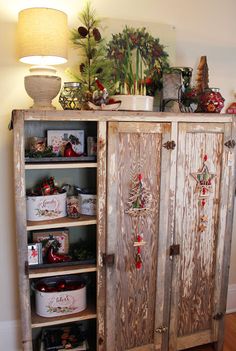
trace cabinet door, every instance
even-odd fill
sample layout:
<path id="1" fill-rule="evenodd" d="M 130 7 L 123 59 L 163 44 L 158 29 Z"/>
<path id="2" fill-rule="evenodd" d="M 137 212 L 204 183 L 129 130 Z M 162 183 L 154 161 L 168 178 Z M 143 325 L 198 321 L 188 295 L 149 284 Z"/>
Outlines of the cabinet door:
<path id="1" fill-rule="evenodd" d="M 222 340 L 221 335 L 223 328 L 223 315 L 225 311 L 228 271 L 231 228 L 230 223 L 232 215 L 232 202 L 233 195 L 231 181 L 233 173 L 233 166 L 232 149 L 226 147 L 224 143 L 231 139 L 231 124 L 209 123 L 182 123 L 179 128 L 178 143 L 177 166 L 176 193 L 175 236 L 175 244 L 180 244 L 180 255 L 174 258 L 173 273 L 170 336 L 169 351 L 180 350 L 207 343 L 217 342 L 217 350 L 221 349 L 220 344 Z"/>
<path id="2" fill-rule="evenodd" d="M 126 122 L 118 123 L 109 123 L 108 138 L 108 182 L 107 225 L 108 230 L 107 239 L 107 254 L 115 254 L 114 265 L 107 267 L 107 307 L 106 316 L 107 350 L 121 351 L 130 350 L 164 350 L 164 346 L 167 335 L 160 334 L 156 329 L 161 328 L 167 331 L 168 315 L 167 311 L 168 301 L 168 289 L 165 290 L 165 279 L 167 275 L 169 259 L 167 256 L 169 241 L 167 233 L 169 215 L 168 210 L 169 183 L 171 151 L 163 148 L 163 144 L 170 139 L 170 125 L 163 123 L 130 123 Z M 135 211 L 139 206 L 137 194 L 139 190 L 144 198 L 143 207 L 147 208 L 147 213 L 138 215 Z M 139 256 L 142 262 L 139 262 Z"/>

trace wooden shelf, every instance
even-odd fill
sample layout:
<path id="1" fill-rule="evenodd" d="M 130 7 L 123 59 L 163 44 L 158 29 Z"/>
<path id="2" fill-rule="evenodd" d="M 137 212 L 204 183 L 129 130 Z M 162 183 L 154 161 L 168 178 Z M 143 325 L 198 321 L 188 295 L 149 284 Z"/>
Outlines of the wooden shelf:
<path id="1" fill-rule="evenodd" d="M 95 162 L 90 162 L 92 163 L 87 162 L 75 163 L 68 163 L 62 162 L 60 163 L 41 163 L 29 164 L 25 164 L 25 170 L 32 170 L 51 169 L 73 169 L 92 168 L 97 168 L 97 163 Z"/>
<path id="2" fill-rule="evenodd" d="M 75 314 L 71 314 L 58 317 L 42 317 L 36 314 L 34 310 L 32 312 L 32 320 L 31 318 L 32 323 L 31 324 L 32 328 L 36 328 L 40 327 L 51 326 L 60 324 L 65 323 L 80 321 L 85 320 L 93 319 L 97 318 L 95 305 L 89 304 L 87 308 L 83 311 Z"/>
<path id="3" fill-rule="evenodd" d="M 38 278 L 42 278 L 46 277 L 64 275 L 73 274 L 77 274 L 95 272 L 97 271 L 97 268 L 95 264 L 82 265 L 76 264 L 78 265 L 66 266 L 57 267 L 39 268 L 29 269 L 29 278 L 31 279 Z"/>
<path id="4" fill-rule="evenodd" d="M 96 216 L 91 216 L 81 215 L 80 218 L 75 219 L 67 217 L 64 217 L 56 219 L 44 221 L 27 221 L 27 226 L 26 228 L 28 231 L 33 230 L 39 230 L 50 229 L 68 227 L 84 226 L 97 224 Z"/>

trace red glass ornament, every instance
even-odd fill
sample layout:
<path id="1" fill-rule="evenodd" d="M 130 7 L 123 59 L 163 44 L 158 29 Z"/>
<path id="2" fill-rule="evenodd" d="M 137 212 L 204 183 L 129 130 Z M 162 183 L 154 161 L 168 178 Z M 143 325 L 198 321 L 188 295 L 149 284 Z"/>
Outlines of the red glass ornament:
<path id="1" fill-rule="evenodd" d="M 211 88 L 207 89 L 201 94 L 200 99 L 200 107 L 202 112 L 213 113 L 220 113 L 220 112 L 224 106 L 224 102 L 225 100 L 220 93 L 218 88 Z"/>
<path id="2" fill-rule="evenodd" d="M 43 292 L 47 292 L 48 286 L 44 283 L 39 283 L 36 285 L 36 289 L 39 291 Z"/>
<path id="3" fill-rule="evenodd" d="M 61 290 L 65 290 L 66 286 L 66 281 L 65 280 L 62 280 L 58 281 L 56 286 L 57 288 L 57 289 Z"/>

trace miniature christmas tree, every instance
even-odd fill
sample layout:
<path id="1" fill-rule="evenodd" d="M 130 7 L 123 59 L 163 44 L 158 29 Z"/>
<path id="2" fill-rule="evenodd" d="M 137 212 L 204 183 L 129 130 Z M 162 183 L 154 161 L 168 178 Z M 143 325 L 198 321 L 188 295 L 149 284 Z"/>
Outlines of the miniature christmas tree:
<path id="1" fill-rule="evenodd" d="M 209 82 L 208 66 L 207 61 L 207 57 L 205 56 L 201 56 L 199 65 L 198 66 L 198 71 L 196 79 L 196 87 L 198 94 L 200 94 L 205 90 L 209 88 L 208 84 Z"/>
<path id="2" fill-rule="evenodd" d="M 100 20 L 96 18 L 95 10 L 91 8 L 90 2 L 88 2 L 79 17 L 82 25 L 72 31 L 72 41 L 75 47 L 80 49 L 79 55 L 83 56 L 83 60 L 79 67 L 79 73 L 70 72 L 75 80 L 81 83 L 82 94 L 85 101 L 91 101 L 93 93 L 97 88 L 96 79 L 98 79 L 107 89 L 110 93 L 114 83 L 110 80 L 112 67 L 108 60 L 105 59 L 106 55 L 106 48 L 99 29 Z"/>
<path id="3" fill-rule="evenodd" d="M 128 208 L 125 213 L 135 216 L 142 216 L 147 214 L 151 209 L 151 202 L 152 198 L 151 194 L 147 191 L 143 184 L 142 178 L 142 174 L 137 174 L 132 177 L 131 184 L 131 188 L 129 193 Z"/>

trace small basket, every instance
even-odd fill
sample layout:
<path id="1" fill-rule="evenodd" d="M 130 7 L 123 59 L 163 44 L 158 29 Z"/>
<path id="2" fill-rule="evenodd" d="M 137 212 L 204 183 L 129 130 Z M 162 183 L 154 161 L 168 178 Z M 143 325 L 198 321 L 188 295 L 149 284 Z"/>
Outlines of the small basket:
<path id="1" fill-rule="evenodd" d="M 62 192 L 64 193 L 59 194 L 43 196 L 27 196 L 26 198 L 27 220 L 36 221 L 49 220 L 64 217 L 67 215 L 66 210 L 66 192 Z"/>
<path id="2" fill-rule="evenodd" d="M 63 280 L 67 283 L 81 283 L 83 287 L 80 287 L 74 290 L 61 291 L 51 292 L 44 292 L 37 290 L 35 286 L 32 287 L 35 292 L 35 304 L 36 312 L 39 316 L 46 317 L 54 317 L 72 314 L 80 312 L 86 309 L 87 305 L 86 298 L 86 285 L 84 281 L 80 278 L 68 276 L 63 276 L 61 277 L 53 277 L 42 279 L 38 283 L 46 284 L 51 287 L 55 287 L 59 281 Z"/>

